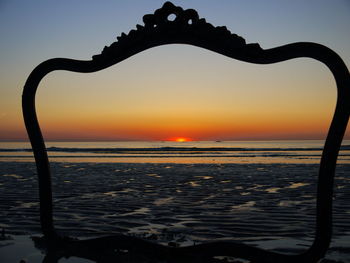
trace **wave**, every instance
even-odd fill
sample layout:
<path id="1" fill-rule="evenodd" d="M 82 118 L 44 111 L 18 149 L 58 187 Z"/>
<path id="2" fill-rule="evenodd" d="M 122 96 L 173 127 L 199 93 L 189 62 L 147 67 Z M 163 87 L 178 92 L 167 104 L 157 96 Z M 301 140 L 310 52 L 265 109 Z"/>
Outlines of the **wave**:
<path id="1" fill-rule="evenodd" d="M 111 154 L 152 154 L 150 153 L 165 154 L 207 154 L 211 153 L 216 154 L 226 152 L 299 152 L 318 151 L 322 151 L 324 147 L 289 147 L 285 148 L 281 147 L 268 147 L 264 148 L 244 147 L 168 147 L 134 148 L 79 148 L 57 147 L 48 147 L 46 152 L 55 152 L 78 153 Z M 0 152 L 32 152 L 32 148 L 0 148 Z M 350 145 L 342 145 L 340 151 L 346 151 L 350 150 Z"/>
<path id="2" fill-rule="evenodd" d="M 150 159 L 148 160 L 155 159 L 161 160 L 175 158 L 179 160 L 188 158 L 205 160 L 208 158 L 214 158 L 218 160 L 230 158 L 233 160 L 238 160 L 234 158 L 252 158 L 251 160 L 255 160 L 252 159 L 260 156 L 248 156 L 228 155 L 220 156 L 216 155 L 194 156 L 171 156 L 167 155 L 157 156 L 141 156 L 137 155 L 129 156 L 84 156 L 86 155 L 68 156 L 63 155 L 61 156 L 50 156 L 50 160 L 57 159 L 61 159 L 63 158 L 67 160 L 74 159 L 87 160 L 91 158 L 95 160 L 102 159 L 100 160 L 112 158 L 113 160 L 130 159 L 136 159 L 134 160 L 141 159 L 143 160 Z M 269 158 L 278 157 L 290 160 L 319 160 L 320 156 L 305 156 L 299 155 L 301 156 L 263 156 Z M 18 155 L 20 156 L 0 156 L 0 161 L 4 158 L 11 160 L 18 158 L 25 160 L 26 159 L 30 160 L 34 157 L 30 156 L 24 156 Z M 350 154 L 346 156 L 338 155 L 338 161 L 349 161 Z"/>

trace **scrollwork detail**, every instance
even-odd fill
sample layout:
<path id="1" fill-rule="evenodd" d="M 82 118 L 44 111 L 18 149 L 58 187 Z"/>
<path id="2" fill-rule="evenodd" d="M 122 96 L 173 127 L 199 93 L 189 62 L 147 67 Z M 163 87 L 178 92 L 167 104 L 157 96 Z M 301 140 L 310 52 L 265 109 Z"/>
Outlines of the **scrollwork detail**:
<path id="1" fill-rule="evenodd" d="M 233 49 L 249 47 L 249 48 L 260 49 L 258 44 L 247 44 L 244 38 L 232 33 L 224 26 L 214 26 L 206 21 L 204 18 L 200 18 L 197 12 L 193 9 L 184 9 L 167 1 L 161 8 L 156 10 L 153 14 L 147 14 L 143 16 L 144 25 L 136 24 L 136 29 L 132 29 L 128 34 L 123 33 L 117 37 L 117 41 L 104 48 L 101 54 L 93 56 L 94 60 L 108 57 L 118 53 L 127 47 L 134 46 L 142 46 L 151 41 L 155 42 L 153 46 L 170 43 L 186 43 L 191 44 L 194 42 L 212 43 L 219 47 L 225 48 L 229 47 Z M 173 19 L 168 19 L 172 15 L 176 17 Z"/>

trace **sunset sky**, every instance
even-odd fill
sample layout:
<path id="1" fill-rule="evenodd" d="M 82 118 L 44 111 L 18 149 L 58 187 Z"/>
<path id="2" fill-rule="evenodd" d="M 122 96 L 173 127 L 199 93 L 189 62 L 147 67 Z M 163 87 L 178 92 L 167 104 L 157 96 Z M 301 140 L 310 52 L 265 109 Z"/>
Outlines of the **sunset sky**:
<path id="1" fill-rule="evenodd" d="M 185 45 L 168 45 L 147 50 L 103 71 L 90 74 L 80 74 L 61 71 L 51 73 L 45 77 L 39 86 L 37 97 L 37 114 L 46 140 L 173 140 L 180 137 L 195 140 L 259 140 L 282 139 L 324 139 L 334 110 L 336 95 L 336 87 L 332 74 L 322 63 L 305 58 L 264 66 L 245 63 L 196 47 Z M 122 32 L 127 33 L 138 24 L 142 24 L 142 17 L 161 7 L 165 1 L 152 0 L 94 1 L 77 0 L 73 1 L 42 1 L 0 0 L 0 140 L 27 140 L 21 112 L 21 95 L 24 84 L 30 72 L 42 61 L 56 57 L 63 57 L 87 60 L 115 41 Z M 302 41 L 315 42 L 325 45 L 337 52 L 350 68 L 350 0 L 296 0 L 290 1 L 190 0 L 174 1 L 175 5 L 198 10 L 199 15 L 215 26 L 223 26 L 246 39 L 247 43 L 258 43 L 265 49 L 289 43 Z M 345 139 L 350 139 L 349 127 Z"/>

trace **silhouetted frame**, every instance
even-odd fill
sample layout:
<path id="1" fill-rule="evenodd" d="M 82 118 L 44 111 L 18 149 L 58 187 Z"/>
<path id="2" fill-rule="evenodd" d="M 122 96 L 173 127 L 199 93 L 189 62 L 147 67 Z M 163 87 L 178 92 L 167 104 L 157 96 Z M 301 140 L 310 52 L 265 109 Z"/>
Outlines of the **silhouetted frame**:
<path id="1" fill-rule="evenodd" d="M 333 183 L 337 159 L 341 144 L 348 123 L 350 108 L 350 78 L 348 69 L 340 57 L 332 50 L 322 45 L 316 43 L 304 42 L 293 43 L 269 49 L 263 49 L 257 44 L 247 44 L 243 38 L 232 33 L 225 27 L 215 27 L 199 17 L 196 11 L 192 9 L 184 10 L 167 1 L 163 7 L 143 17 L 144 26 L 137 25 L 135 30 L 131 30 L 127 35 L 123 33 L 113 44 L 104 48 L 101 54 L 93 56 L 92 60 L 85 61 L 63 58 L 56 58 L 45 61 L 36 67 L 29 76 L 24 87 L 22 98 L 23 115 L 27 131 L 33 150 L 37 168 L 39 187 L 40 209 L 40 220 L 43 233 L 47 240 L 51 241 L 59 238 L 54 229 L 50 164 L 49 163 L 45 145 L 37 118 L 35 107 L 35 96 L 37 88 L 40 82 L 48 73 L 59 70 L 64 70 L 73 72 L 88 73 L 102 70 L 120 62 L 140 52 L 153 47 L 170 44 L 187 44 L 203 48 L 241 61 L 259 64 L 270 64 L 303 57 L 315 59 L 325 64 L 332 73 L 335 79 L 337 88 L 337 99 L 335 111 L 328 132 L 324 146 L 320 163 L 317 188 L 317 202 L 315 238 L 311 247 L 301 254 L 287 255 L 264 250 L 239 243 L 231 242 L 209 242 L 204 244 L 182 248 L 172 248 L 173 253 L 185 251 L 210 256 L 222 255 L 239 257 L 260 262 L 316 262 L 324 256 L 330 244 L 332 233 L 332 209 Z M 172 22 L 168 18 L 173 13 L 176 17 Z"/>

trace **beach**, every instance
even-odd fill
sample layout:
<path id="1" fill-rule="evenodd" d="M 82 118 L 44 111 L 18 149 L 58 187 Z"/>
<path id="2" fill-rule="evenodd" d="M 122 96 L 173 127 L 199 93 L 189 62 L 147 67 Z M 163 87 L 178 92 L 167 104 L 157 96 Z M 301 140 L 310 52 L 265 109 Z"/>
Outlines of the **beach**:
<path id="1" fill-rule="evenodd" d="M 55 226 L 60 234 L 83 238 L 115 234 L 123 234 L 140 237 L 166 245 L 172 242 L 179 246 L 186 246 L 214 240 L 234 240 L 285 253 L 301 252 L 310 246 L 314 236 L 317 174 L 318 176 L 318 164 L 287 163 L 282 164 L 270 163 L 137 163 L 51 162 Z M 35 162 L 6 162 L 2 161 L 0 168 L 1 221 L 0 227 L 6 231 L 6 235 L 17 237 L 40 235 L 38 191 Z M 338 164 L 335 181 L 333 240 L 326 259 L 350 262 L 350 230 L 348 221 L 350 213 L 350 164 Z M 7 254 L 4 242 L 0 248 L 0 259 Z"/>

